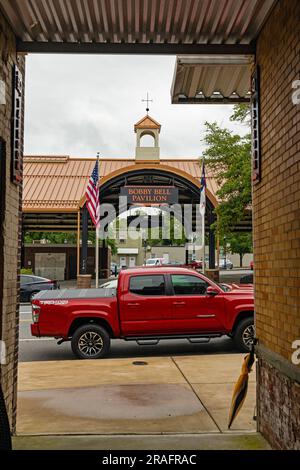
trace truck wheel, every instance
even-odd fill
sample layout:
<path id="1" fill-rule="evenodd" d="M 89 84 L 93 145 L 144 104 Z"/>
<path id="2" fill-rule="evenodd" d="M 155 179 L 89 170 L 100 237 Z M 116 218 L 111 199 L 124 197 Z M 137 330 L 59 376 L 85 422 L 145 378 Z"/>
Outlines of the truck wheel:
<path id="1" fill-rule="evenodd" d="M 105 357 L 108 353 L 110 348 L 110 337 L 107 331 L 103 328 L 97 325 L 93 324 L 88 324 L 80 327 L 75 331 L 72 337 L 71 343 L 72 351 L 78 358 L 83 359 L 97 359 Z"/>
<path id="2" fill-rule="evenodd" d="M 237 326 L 233 339 L 238 350 L 242 352 L 250 352 L 251 348 L 255 335 L 254 318 L 246 318 L 241 320 Z"/>

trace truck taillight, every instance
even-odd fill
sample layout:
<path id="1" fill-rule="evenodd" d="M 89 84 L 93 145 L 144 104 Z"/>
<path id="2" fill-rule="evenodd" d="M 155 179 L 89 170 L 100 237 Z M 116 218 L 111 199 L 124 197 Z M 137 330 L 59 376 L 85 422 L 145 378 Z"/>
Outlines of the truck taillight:
<path id="1" fill-rule="evenodd" d="M 36 305 L 37 304 L 32 304 L 32 317 L 33 323 L 38 323 L 40 311 L 40 306 Z"/>

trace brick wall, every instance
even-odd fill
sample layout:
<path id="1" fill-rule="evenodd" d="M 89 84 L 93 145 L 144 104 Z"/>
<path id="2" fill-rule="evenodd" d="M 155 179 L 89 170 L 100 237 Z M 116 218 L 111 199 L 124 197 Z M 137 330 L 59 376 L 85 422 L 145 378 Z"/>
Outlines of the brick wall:
<path id="1" fill-rule="evenodd" d="M 294 105 L 292 101 L 292 82 L 300 78 L 300 2 L 296 0 L 280 0 L 276 5 L 259 36 L 257 44 L 257 62 L 260 68 L 261 149 L 262 153 L 261 171 L 262 177 L 261 182 L 253 187 L 255 291 L 256 327 L 259 343 L 291 364 L 292 342 L 300 337 L 300 145 L 300 105 Z M 277 412 L 284 402 L 290 408 L 289 392 L 295 380 L 287 387 L 285 383 L 285 376 L 276 372 L 276 368 L 271 367 L 267 361 L 261 360 L 258 381 L 259 428 L 274 445 L 278 447 L 279 435 L 275 433 L 281 428 L 281 447 L 294 445 L 286 440 L 289 434 L 282 429 L 289 426 L 288 419 L 281 423 Z M 267 405 L 271 399 L 273 405 Z"/>
<path id="2" fill-rule="evenodd" d="M 296 0 L 281 0 L 277 6 L 259 38 L 257 46 L 257 61 L 260 67 L 261 77 L 261 132 L 262 154 L 262 182 L 254 187 L 254 230 L 256 298 L 256 328 L 261 341 L 272 350 L 289 359 L 292 353 L 291 344 L 296 338 L 300 338 L 300 200 L 300 105 L 296 106 L 292 102 L 292 82 L 300 77 L 300 2 Z"/>
<path id="3" fill-rule="evenodd" d="M 257 400 L 260 405 L 258 411 L 259 429 L 262 434 L 267 437 L 273 448 L 278 449 L 300 450 L 300 385 L 296 381 L 289 378 L 286 374 L 281 372 L 267 361 L 259 357 L 258 366 L 258 383 L 261 385 L 258 387 Z"/>
<path id="4" fill-rule="evenodd" d="M 2 266 L 2 272 L 0 272 L 0 337 L 5 342 L 7 354 L 7 363 L 0 366 L 1 382 L 6 401 L 12 430 L 15 430 L 16 401 L 17 361 L 18 347 L 18 277 L 20 246 L 20 233 L 21 187 L 11 182 L 11 123 L 12 101 L 12 79 L 13 65 L 17 64 L 24 77 L 25 59 L 21 56 L 17 57 L 15 50 L 15 38 L 8 24 L 0 13 L 0 80 L 4 80 L 6 87 L 6 105 L 0 105 L 0 135 L 6 144 L 5 161 L 3 165 L 6 174 L 0 174 L 0 182 L 3 192 L 0 222 L 0 258 Z"/>

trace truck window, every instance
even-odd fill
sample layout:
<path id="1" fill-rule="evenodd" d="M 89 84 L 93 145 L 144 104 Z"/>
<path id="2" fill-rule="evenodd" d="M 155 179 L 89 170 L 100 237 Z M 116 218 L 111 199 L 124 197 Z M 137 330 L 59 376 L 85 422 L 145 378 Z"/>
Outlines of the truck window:
<path id="1" fill-rule="evenodd" d="M 134 276 L 130 278 L 130 284 L 129 289 L 132 293 L 145 296 L 152 296 L 165 295 L 165 285 L 164 276 L 160 275 L 148 275 L 144 276 Z"/>
<path id="2" fill-rule="evenodd" d="M 174 290 L 175 295 L 206 295 L 206 290 L 209 285 L 207 282 L 196 276 L 190 275 L 171 275 L 172 282 Z"/>

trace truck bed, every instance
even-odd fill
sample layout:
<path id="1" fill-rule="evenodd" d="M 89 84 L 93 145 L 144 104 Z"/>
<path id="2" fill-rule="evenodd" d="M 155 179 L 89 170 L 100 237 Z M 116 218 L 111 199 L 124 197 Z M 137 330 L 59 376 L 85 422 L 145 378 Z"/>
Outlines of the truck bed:
<path id="1" fill-rule="evenodd" d="M 48 290 L 43 290 L 34 296 L 34 299 L 43 300 L 52 300 L 75 299 L 89 299 L 110 297 L 114 297 L 116 294 L 116 288 L 99 288 L 79 289 L 73 288 L 75 289 Z"/>

